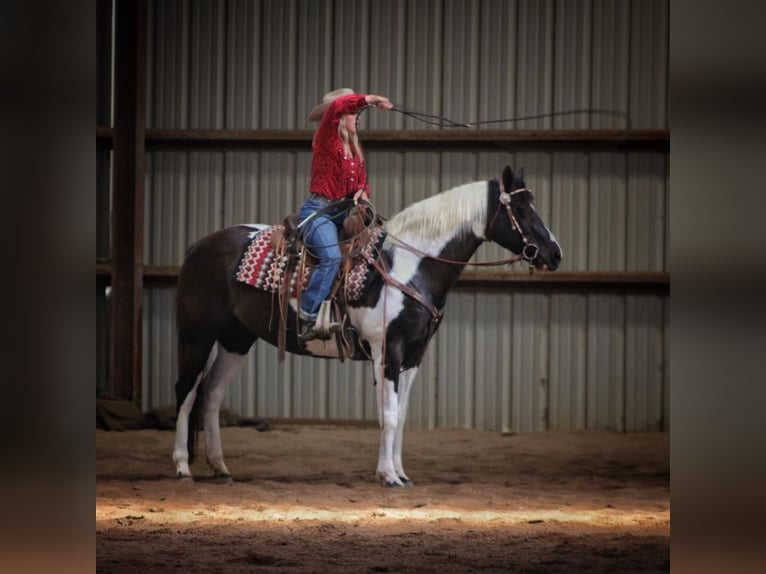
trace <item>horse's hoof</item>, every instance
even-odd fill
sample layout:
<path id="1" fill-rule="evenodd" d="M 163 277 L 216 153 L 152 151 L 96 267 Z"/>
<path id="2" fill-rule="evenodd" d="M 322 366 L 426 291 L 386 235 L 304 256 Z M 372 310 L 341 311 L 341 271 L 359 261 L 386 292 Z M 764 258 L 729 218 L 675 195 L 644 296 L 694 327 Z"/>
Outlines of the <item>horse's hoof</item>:
<path id="1" fill-rule="evenodd" d="M 402 482 L 405 488 L 406 487 L 413 487 L 414 485 L 413 481 L 407 478 L 403 477 L 400 476 L 399 478 Z"/>
<path id="2" fill-rule="evenodd" d="M 183 482 L 187 482 L 191 483 L 195 481 L 191 475 L 186 475 L 178 474 L 177 477 L 179 481 Z"/>
<path id="3" fill-rule="evenodd" d="M 385 481 L 384 486 L 387 488 L 404 488 L 406 485 L 398 483 L 394 481 Z"/>
<path id="4" fill-rule="evenodd" d="M 231 474 L 219 473 L 215 473 L 213 477 L 213 481 L 217 483 L 227 484 L 233 482 L 233 478 Z"/>

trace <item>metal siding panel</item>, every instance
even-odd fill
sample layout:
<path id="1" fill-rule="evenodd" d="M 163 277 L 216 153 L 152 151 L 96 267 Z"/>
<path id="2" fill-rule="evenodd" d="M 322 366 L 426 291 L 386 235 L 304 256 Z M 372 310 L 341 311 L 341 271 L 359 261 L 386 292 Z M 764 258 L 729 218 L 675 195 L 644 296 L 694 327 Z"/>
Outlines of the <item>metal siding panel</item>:
<path id="1" fill-rule="evenodd" d="M 191 30 L 190 2 L 186 1 L 171 1 L 153 2 L 153 26 L 149 27 L 148 35 L 151 40 L 148 45 L 147 56 L 149 60 L 147 68 L 153 75 L 152 81 L 147 83 L 147 88 L 153 87 L 155 91 L 149 94 L 147 101 L 147 127 L 162 128 L 188 128 L 190 108 L 190 56 Z"/>
<path id="2" fill-rule="evenodd" d="M 499 347 L 504 350 L 503 359 L 500 365 L 499 376 L 500 420 L 502 433 L 508 433 L 513 432 L 516 421 L 513 416 L 516 405 L 514 401 L 514 380 L 515 358 L 513 345 L 515 330 L 514 320 L 515 316 L 515 294 L 510 294 L 501 306 L 498 315 L 498 320 L 501 327 L 499 331 Z"/>
<path id="3" fill-rule="evenodd" d="M 369 82 L 369 45 L 368 40 L 370 33 L 369 0 L 336 0 L 334 6 L 334 30 L 338 32 L 333 34 L 333 49 L 332 60 L 333 64 L 332 83 L 332 89 L 343 87 L 349 87 L 360 93 L 368 92 Z"/>
<path id="4" fill-rule="evenodd" d="M 224 104 L 226 43 L 224 39 L 226 27 L 225 9 L 227 3 L 200 0 L 191 4 L 191 69 L 189 90 L 190 104 L 190 120 L 189 127 L 193 129 L 214 129 L 224 126 Z"/>
<path id="5" fill-rule="evenodd" d="M 587 312 L 587 413 L 586 428 L 607 430 L 625 431 L 625 363 L 626 341 L 625 297 L 616 295 L 589 295 L 588 299 Z"/>
<path id="6" fill-rule="evenodd" d="M 588 268 L 588 247 L 587 243 L 589 187 L 588 182 L 589 162 L 587 154 L 564 153 L 554 153 L 552 162 L 553 178 L 552 196 L 553 200 L 552 209 L 553 216 L 550 221 L 551 228 L 562 246 L 566 246 L 567 255 L 562 261 L 560 270 L 584 270 Z"/>
<path id="7" fill-rule="evenodd" d="M 161 287 L 145 290 L 143 298 L 143 314 L 142 347 L 143 359 L 142 409 L 146 411 L 154 408 L 175 405 L 174 385 L 177 377 L 177 358 L 175 324 L 175 289 Z"/>
<path id="8" fill-rule="evenodd" d="M 265 151 L 261 153 L 261 169 L 259 181 L 259 210 L 258 215 L 262 223 L 281 223 L 286 215 L 297 210 L 298 206 L 295 190 L 295 177 L 296 155 L 292 152 L 277 151 L 273 152 Z"/>
<path id="9" fill-rule="evenodd" d="M 488 0 L 480 4 L 479 54 L 477 86 L 478 90 L 477 108 L 466 110 L 466 121 L 482 121 L 504 119 L 513 116 L 516 108 L 516 87 L 518 83 L 516 31 L 517 27 L 517 2 L 513 0 Z M 483 124 L 478 129 L 513 128 L 513 124 Z"/>
<path id="10" fill-rule="evenodd" d="M 575 430 L 585 428 L 586 410 L 587 297 L 582 295 L 557 295 L 551 297 L 550 386 L 550 430 Z"/>
<path id="11" fill-rule="evenodd" d="M 242 223 L 267 223 L 260 220 L 259 203 L 259 175 L 261 171 L 259 152 L 236 151 L 225 152 L 224 161 L 226 172 L 223 195 L 223 210 L 222 223 L 224 227 Z"/>
<path id="12" fill-rule="evenodd" d="M 303 114 L 296 114 L 297 25 L 296 13 L 297 9 L 296 0 L 263 0 L 263 25 L 261 30 L 263 46 L 260 74 L 267 81 L 261 85 L 261 114 L 260 127 L 267 129 L 288 129 L 303 125 Z"/>
<path id="13" fill-rule="evenodd" d="M 371 363 L 347 361 L 343 363 L 336 361 L 328 361 L 328 418 L 343 419 L 377 419 L 376 410 L 367 406 L 374 401 L 375 386 Z"/>
<path id="14" fill-rule="evenodd" d="M 553 110 L 554 4 L 552 0 L 519 0 L 519 10 L 517 36 L 517 90 L 515 115 L 519 117 L 535 115 Z M 552 118 L 529 119 L 515 124 L 519 129 L 552 128 Z"/>
<path id="15" fill-rule="evenodd" d="M 592 39 L 593 44 L 591 78 L 591 105 L 594 109 L 620 112 L 616 114 L 593 114 L 590 127 L 596 129 L 627 128 L 630 61 L 630 14 L 631 6 L 629 2 L 615 2 L 611 0 L 594 0 L 593 10 Z"/>
<path id="16" fill-rule="evenodd" d="M 591 73 L 592 5 L 590 0 L 558 0 L 555 4 L 554 65 L 554 103 L 553 112 L 567 112 L 587 109 L 591 106 L 590 81 Z M 553 117 L 553 128 L 558 129 L 586 129 L 589 125 L 589 114 L 579 113 Z"/>
<path id="17" fill-rule="evenodd" d="M 388 97 L 395 106 L 403 105 L 405 92 L 405 75 L 407 56 L 405 39 L 406 35 L 406 0 L 392 0 L 372 2 L 370 6 L 370 20 L 373 24 L 369 31 L 369 63 L 370 77 L 367 91 Z M 403 126 L 404 116 L 397 113 L 373 113 L 366 114 L 367 125 L 374 129 L 397 129 Z"/>
<path id="18" fill-rule="evenodd" d="M 292 390 L 291 386 L 292 372 L 292 360 L 287 360 L 283 363 L 279 363 L 274 347 L 262 341 L 257 341 L 255 345 L 257 356 L 256 361 L 259 398 L 259 406 L 262 410 L 262 416 L 281 417 L 292 417 Z"/>
<path id="19" fill-rule="evenodd" d="M 548 425 L 548 387 L 549 383 L 548 360 L 548 329 L 550 313 L 550 303 L 547 295 L 515 294 L 513 304 L 512 360 L 511 407 L 511 430 L 515 432 L 526 432 L 546 430 Z"/>
<path id="20" fill-rule="evenodd" d="M 660 271 L 665 270 L 665 241 L 666 219 L 665 208 L 667 203 L 665 197 L 666 190 L 665 185 L 666 180 L 665 169 L 667 158 L 666 154 L 635 153 L 628 155 L 627 228 L 627 270 Z"/>
<path id="21" fill-rule="evenodd" d="M 489 430 L 501 430 L 501 400 L 503 383 L 503 365 L 508 361 L 508 349 L 503 346 L 503 334 L 507 335 L 512 296 L 498 292 L 476 293 L 476 325 L 475 334 L 476 360 L 474 366 L 474 377 L 476 388 L 475 407 L 474 405 L 475 421 L 474 427 Z"/>
<path id="22" fill-rule="evenodd" d="M 404 192 L 404 155 L 400 152 L 391 152 L 377 151 L 367 157 L 368 180 L 370 184 L 371 198 L 374 207 L 379 214 L 389 218 L 405 207 Z"/>
<path id="23" fill-rule="evenodd" d="M 478 171 L 477 154 L 474 152 L 443 152 L 440 171 L 441 179 L 440 191 L 444 191 L 478 179 L 477 176 Z"/>
<path id="24" fill-rule="evenodd" d="M 264 76 L 261 71 L 262 45 L 262 3 L 257 0 L 230 0 L 227 5 L 226 18 L 226 63 L 225 74 L 226 96 L 225 101 L 226 105 L 225 128 L 232 129 L 260 129 L 261 91 L 261 80 Z"/>
<path id="25" fill-rule="evenodd" d="M 276 360 L 276 355 L 274 347 L 263 341 L 257 340 L 250 352 L 251 356 L 248 361 L 252 363 L 252 369 L 246 374 L 253 377 L 252 385 L 255 390 L 254 395 L 255 400 L 254 412 L 255 416 L 266 417 L 290 416 L 281 414 L 279 391 L 282 385 L 280 366 Z"/>
<path id="26" fill-rule="evenodd" d="M 444 329 L 443 325 L 432 339 L 424 356 L 413 382 L 408 409 L 407 428 L 411 429 L 420 428 L 435 428 L 441 425 L 438 408 L 438 404 L 440 393 L 439 383 L 440 379 L 440 368 L 439 359 L 441 355 L 439 343 L 439 333 Z"/>
<path id="27" fill-rule="evenodd" d="M 444 0 L 444 38 L 442 52 L 443 71 L 442 80 L 442 115 L 457 121 L 468 121 L 477 107 L 477 94 L 479 66 L 479 4 L 475 2 L 465 2 L 461 0 Z"/>
<path id="28" fill-rule="evenodd" d="M 190 205 L 189 166 L 189 154 L 185 152 L 148 152 L 146 156 L 145 203 L 145 234 L 144 255 L 145 265 L 169 265 L 180 264 L 189 245 L 202 235 L 195 235 L 189 230 L 190 209 L 195 209 L 197 205 Z"/>
<path id="29" fill-rule="evenodd" d="M 631 127 L 635 129 L 644 128 L 667 128 L 668 70 L 669 2 L 664 0 L 655 0 L 651 2 L 632 2 L 630 38 L 630 80 L 629 97 Z"/>
<path id="30" fill-rule="evenodd" d="M 443 4 L 441 0 L 409 0 L 407 6 L 406 31 L 407 53 L 405 78 L 406 84 L 402 103 L 401 108 L 435 114 L 442 114 L 442 68 Z M 436 129 L 436 125 L 424 124 L 409 117 L 404 120 L 404 129 Z"/>
<path id="31" fill-rule="evenodd" d="M 473 318 L 475 314 L 475 295 L 462 292 L 455 292 L 450 294 L 445 310 L 444 322 L 434 340 L 438 347 L 438 403 L 437 426 L 444 428 L 468 427 L 472 420 L 473 375 L 473 353 L 474 339 Z M 472 398 L 467 404 L 466 397 Z"/>
<path id="32" fill-rule="evenodd" d="M 297 115 L 295 128 L 314 128 L 317 124 L 310 123 L 307 118 L 308 114 L 321 100 L 323 94 L 336 88 L 333 84 L 332 71 L 333 57 L 333 9 L 332 2 L 328 0 L 300 0 L 298 4 L 297 17 L 298 21 L 296 42 L 297 46 L 296 95 Z"/>
<path id="33" fill-rule="evenodd" d="M 328 414 L 327 395 L 328 361 L 320 361 L 306 357 L 295 356 L 285 359 L 293 364 L 293 377 L 289 383 L 293 387 L 292 394 L 294 401 L 290 416 L 302 418 L 327 418 Z M 276 349 L 271 350 L 276 354 Z"/>
<path id="34" fill-rule="evenodd" d="M 480 358 L 476 348 L 476 328 L 475 324 L 476 308 L 476 293 L 465 294 L 460 293 L 461 323 L 461 335 L 463 339 L 460 370 L 455 372 L 462 380 L 462 393 L 456 397 L 459 416 L 458 424 L 464 428 L 474 428 L 475 424 L 474 409 L 477 380 L 474 373 L 474 365 Z"/>
<path id="35" fill-rule="evenodd" d="M 224 152 L 190 152 L 189 159 L 188 212 L 186 216 L 188 224 L 188 236 L 190 240 L 194 241 L 222 227 L 223 204 Z"/>
<path id="36" fill-rule="evenodd" d="M 663 325 L 663 306 L 661 297 L 627 296 L 626 301 L 627 326 L 626 331 L 626 384 L 625 396 L 626 430 L 630 432 L 658 431 L 662 429 L 663 379 L 664 362 L 662 329 Z"/>
<path id="37" fill-rule="evenodd" d="M 587 231 L 588 235 L 588 270 L 624 271 L 626 267 L 627 197 L 627 181 L 626 177 L 627 163 L 625 154 L 597 153 L 591 155 L 591 165 L 589 199 L 589 210 Z"/>

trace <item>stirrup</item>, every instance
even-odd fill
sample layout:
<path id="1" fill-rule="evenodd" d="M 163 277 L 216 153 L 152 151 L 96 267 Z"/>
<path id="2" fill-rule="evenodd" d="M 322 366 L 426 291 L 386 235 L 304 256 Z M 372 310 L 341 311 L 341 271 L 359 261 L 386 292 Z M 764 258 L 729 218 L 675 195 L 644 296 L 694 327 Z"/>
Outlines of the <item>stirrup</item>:
<path id="1" fill-rule="evenodd" d="M 313 340 L 328 340 L 332 337 L 332 333 L 328 331 L 321 331 L 316 327 L 316 323 L 312 322 L 310 323 L 305 323 L 299 335 L 299 340 L 304 343 Z"/>
<path id="2" fill-rule="evenodd" d="M 327 340 L 340 330 L 341 324 L 331 320 L 331 310 L 332 302 L 329 300 L 324 300 L 321 305 L 317 315 L 310 315 L 301 310 L 300 317 L 304 322 L 299 335 L 299 339 L 304 343 L 313 339 Z"/>

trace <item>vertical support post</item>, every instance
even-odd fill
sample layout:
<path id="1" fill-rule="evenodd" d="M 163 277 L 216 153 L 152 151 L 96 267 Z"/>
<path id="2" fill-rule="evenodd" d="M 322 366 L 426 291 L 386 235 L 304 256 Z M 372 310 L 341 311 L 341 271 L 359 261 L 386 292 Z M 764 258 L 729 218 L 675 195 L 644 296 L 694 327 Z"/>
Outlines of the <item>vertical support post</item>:
<path id="1" fill-rule="evenodd" d="M 110 386 L 113 395 L 140 404 L 142 383 L 142 320 L 145 126 L 146 16 L 146 0 L 117 0 L 115 4 L 115 44 L 113 186 L 111 244 L 112 264 L 111 287 L 111 351 Z"/>

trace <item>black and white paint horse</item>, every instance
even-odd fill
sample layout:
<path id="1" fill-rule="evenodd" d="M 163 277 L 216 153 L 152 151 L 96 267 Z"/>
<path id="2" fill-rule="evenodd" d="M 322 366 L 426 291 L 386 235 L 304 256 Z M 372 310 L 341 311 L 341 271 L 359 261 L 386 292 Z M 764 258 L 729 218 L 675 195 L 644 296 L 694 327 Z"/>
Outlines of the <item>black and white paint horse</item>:
<path id="1" fill-rule="evenodd" d="M 385 225 L 388 235 L 382 249 L 389 276 L 376 275 L 360 301 L 348 305 L 347 312 L 362 344 L 353 360 L 372 360 L 381 430 L 377 475 L 385 486 L 400 486 L 411 483 L 402 465 L 402 446 L 408 399 L 414 378 L 438 322 L 448 294 L 469 259 L 484 241 L 493 241 L 528 260 L 534 267 L 556 270 L 562 257 L 561 248 L 532 205 L 532 193 L 525 188 L 522 169 L 515 177 L 507 166 L 501 180 L 481 181 L 462 185 L 415 203 L 392 217 Z M 219 411 L 228 381 L 240 370 L 253 343 L 260 338 L 276 346 L 278 339 L 278 297 L 234 280 L 239 257 L 255 231 L 252 226 L 232 226 L 204 237 L 189 249 L 179 275 L 177 291 L 177 317 L 179 356 L 179 377 L 175 385 L 178 413 L 173 457 L 178 477 L 191 477 L 189 465 L 193 458 L 196 412 L 203 416 L 207 460 L 216 475 L 231 476 L 224 462 L 219 429 Z M 302 348 L 296 335 L 295 300 L 287 313 L 286 351 L 299 354 L 328 356 L 320 349 Z M 204 370 L 214 344 L 218 344 L 217 356 L 208 370 Z"/>

